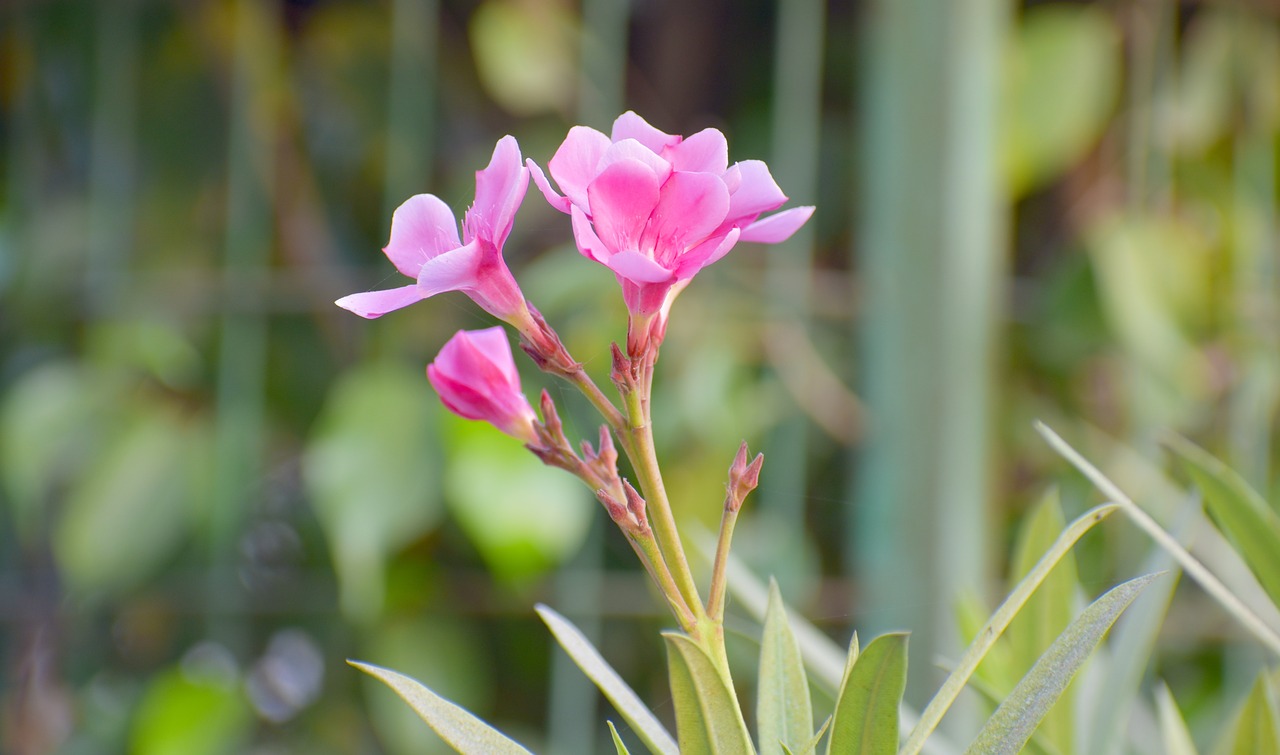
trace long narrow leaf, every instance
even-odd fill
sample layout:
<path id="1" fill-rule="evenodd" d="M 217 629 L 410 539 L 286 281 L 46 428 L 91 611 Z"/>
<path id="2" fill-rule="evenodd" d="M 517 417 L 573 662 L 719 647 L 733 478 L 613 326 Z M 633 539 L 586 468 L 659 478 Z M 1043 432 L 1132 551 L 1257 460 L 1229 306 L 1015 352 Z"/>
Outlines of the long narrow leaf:
<path id="1" fill-rule="evenodd" d="M 948 677 L 925 709 L 901 751 L 901 755 L 914 755 L 919 752 L 928 738 L 986 654 L 1051 570 L 1085 533 L 1117 508 L 1115 504 L 1104 504 L 1090 510 L 1069 525 L 1031 571 L 1018 584 L 988 621 L 965 652 L 956 668 Z"/>
<path id="2" fill-rule="evenodd" d="M 349 660 L 349 664 L 387 684 L 447 743 L 464 755 L 529 755 L 529 751 L 466 710 L 442 698 L 417 681 L 396 672 L 375 665 Z"/>
<path id="3" fill-rule="evenodd" d="M 688 637 L 678 633 L 662 633 L 667 645 L 669 674 L 681 755 L 747 755 L 755 752 L 734 694 L 703 650 Z"/>
<path id="4" fill-rule="evenodd" d="M 1160 575 L 1145 575 L 1117 586 L 1092 603 L 1058 638 L 985 724 L 966 752 L 976 755 L 1013 755 L 1021 751 L 1037 727 L 1119 615 L 1149 583 Z"/>
<path id="5" fill-rule="evenodd" d="M 1156 689 L 1156 696 L 1163 751 L 1169 755 L 1199 755 L 1184 719 L 1167 685 L 1161 682 Z"/>
<path id="6" fill-rule="evenodd" d="M 833 717 L 827 755 L 891 755 L 896 752 L 899 739 L 899 708 L 906 683 L 908 635 L 903 632 L 879 636 L 860 652 L 840 692 Z"/>
<path id="7" fill-rule="evenodd" d="M 1036 423 L 1036 429 L 1055 451 L 1071 463 L 1101 491 L 1121 507 L 1128 518 L 1175 558 L 1187 574 L 1273 653 L 1280 655 L 1280 633 L 1267 625 L 1256 611 L 1225 585 L 1221 579 L 1207 568 L 1130 498 L 1112 481 L 1052 430 L 1042 423 Z"/>
<path id="8" fill-rule="evenodd" d="M 651 752 L 660 755 L 678 755 L 679 751 L 675 741 L 649 709 L 576 627 L 564 617 L 549 607 L 539 604 L 535 608 L 560 645 L 586 675 L 590 678 L 624 718 Z"/>
<path id="9" fill-rule="evenodd" d="M 813 735 L 813 716 L 809 688 L 799 647 L 788 622 L 787 615 L 777 583 L 771 579 L 768 606 L 764 623 L 759 670 L 757 717 L 759 747 L 761 755 L 780 755 L 784 746 L 792 752 L 799 752 Z"/>
<path id="10" fill-rule="evenodd" d="M 616 755 L 629 755 L 629 751 L 622 740 L 615 727 L 612 721 L 607 721 L 607 723 L 616 752 Z"/>
<path id="11" fill-rule="evenodd" d="M 1197 446 L 1177 436 L 1170 436 L 1165 443 L 1177 456 L 1203 494 L 1206 506 L 1215 520 L 1232 541 L 1274 603 L 1280 605 L 1280 517 L 1246 481 L 1220 461 Z"/>
<path id="12" fill-rule="evenodd" d="M 1250 693 L 1244 701 L 1231 726 L 1223 732 L 1222 739 L 1213 752 L 1225 755 L 1280 755 L 1280 710 L 1265 671 L 1259 675 Z"/>

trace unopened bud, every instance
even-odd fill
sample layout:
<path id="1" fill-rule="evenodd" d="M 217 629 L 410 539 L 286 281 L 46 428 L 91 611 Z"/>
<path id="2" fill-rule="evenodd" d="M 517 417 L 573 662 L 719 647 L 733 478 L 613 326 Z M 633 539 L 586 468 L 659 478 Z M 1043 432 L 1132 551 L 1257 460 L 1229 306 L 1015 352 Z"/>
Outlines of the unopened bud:
<path id="1" fill-rule="evenodd" d="M 749 464 L 747 460 L 749 455 L 747 443 L 743 441 L 730 468 L 726 501 L 726 508 L 738 509 L 749 494 L 757 487 L 760 473 L 763 462 L 763 454 L 758 454 Z"/>
<path id="2" fill-rule="evenodd" d="M 596 456 L 599 462 L 607 469 L 616 470 L 616 465 L 618 457 L 618 453 L 612 440 L 612 436 L 607 425 L 601 425 L 599 433 L 599 440 L 598 444 L 599 450 Z"/>
<path id="3" fill-rule="evenodd" d="M 544 424 L 553 437 L 557 437 L 561 435 L 563 431 L 562 423 L 559 417 L 554 403 L 547 390 L 543 388 L 540 398 L 540 407 Z"/>
<path id="4" fill-rule="evenodd" d="M 648 529 L 646 502 L 630 483 L 630 482 L 624 479 L 623 484 L 627 499 L 627 507 L 635 521 L 639 525 L 644 529 Z"/>
<path id="5" fill-rule="evenodd" d="M 628 527 L 630 523 L 627 506 L 613 496 L 605 489 L 601 488 L 596 491 L 596 497 L 603 504 L 611 519 L 616 523 L 624 527 Z"/>
<path id="6" fill-rule="evenodd" d="M 630 361 L 615 341 L 611 346 L 611 354 L 612 360 L 610 376 L 611 380 L 618 390 L 624 394 L 630 391 L 631 387 L 630 375 L 631 371 Z"/>

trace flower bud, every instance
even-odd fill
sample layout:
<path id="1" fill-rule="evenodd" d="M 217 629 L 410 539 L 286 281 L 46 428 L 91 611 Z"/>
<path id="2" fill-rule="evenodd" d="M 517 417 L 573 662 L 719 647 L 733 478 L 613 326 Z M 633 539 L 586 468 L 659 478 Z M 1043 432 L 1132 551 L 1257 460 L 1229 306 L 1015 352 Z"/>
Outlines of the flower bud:
<path id="1" fill-rule="evenodd" d="M 749 452 L 745 440 L 741 445 L 729 470 L 726 503 L 726 508 L 739 509 L 746 498 L 757 486 L 763 462 L 763 454 L 758 454 L 749 464 L 747 460 Z"/>
<path id="2" fill-rule="evenodd" d="M 501 326 L 479 331 L 460 331 L 445 344 L 434 362 L 427 367 L 427 377 L 448 409 L 461 417 L 489 422 L 503 432 L 530 444 L 537 444 L 536 415 L 522 392 L 509 343 Z"/>

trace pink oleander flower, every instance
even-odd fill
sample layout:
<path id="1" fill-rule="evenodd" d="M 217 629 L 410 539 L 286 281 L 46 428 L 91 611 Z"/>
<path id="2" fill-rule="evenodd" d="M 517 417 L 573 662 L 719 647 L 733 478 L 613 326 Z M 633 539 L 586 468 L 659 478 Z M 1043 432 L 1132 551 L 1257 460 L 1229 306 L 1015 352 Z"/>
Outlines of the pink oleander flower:
<path id="1" fill-rule="evenodd" d="M 534 425 L 538 419 L 522 391 L 509 342 L 502 327 L 476 331 L 459 331 L 442 347 L 435 361 L 427 366 L 427 377 L 448 409 L 461 417 L 489 422 L 503 432 L 530 444 L 538 444 L 538 438 Z"/>
<path id="2" fill-rule="evenodd" d="M 464 214 L 461 240 L 454 214 L 442 200 L 431 194 L 416 195 L 405 202 L 393 213 L 389 244 L 382 250 L 400 272 L 416 282 L 399 288 L 353 294 L 339 299 L 336 304 L 365 318 L 374 318 L 446 291 L 463 291 L 483 309 L 533 338 L 540 331 L 520 290 L 501 254 L 528 186 L 529 170 L 524 167 L 516 139 L 507 135 L 497 143 L 488 167 L 476 173 L 475 203 Z"/>
<path id="3" fill-rule="evenodd" d="M 533 160 L 527 161 L 534 181 L 552 206 L 571 215 L 578 251 L 612 270 L 621 285 L 631 317 L 646 323 L 656 316 L 658 333 L 665 327 L 665 312 L 677 292 L 703 268 L 722 258 L 739 240 L 772 243 L 784 241 L 808 220 L 814 207 L 798 207 L 761 219 L 759 215 L 779 207 L 787 200 L 762 161 L 748 160 L 729 166 L 727 144 L 723 133 L 711 127 L 686 138 L 661 132 L 631 111 L 616 119 L 610 137 L 589 127 L 574 127 L 547 166 L 563 194 L 558 194 Z"/>

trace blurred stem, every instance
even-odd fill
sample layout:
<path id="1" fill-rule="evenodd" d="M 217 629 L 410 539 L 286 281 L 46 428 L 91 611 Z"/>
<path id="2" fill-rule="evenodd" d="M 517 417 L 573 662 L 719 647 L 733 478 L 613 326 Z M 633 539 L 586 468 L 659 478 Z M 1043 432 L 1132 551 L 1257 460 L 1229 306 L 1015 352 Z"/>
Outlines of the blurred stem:
<path id="1" fill-rule="evenodd" d="M 580 367 L 576 371 L 568 375 L 567 379 L 577 387 L 597 410 L 618 437 L 623 437 L 627 430 L 627 422 L 618 408 L 607 398 L 585 370 Z"/>

